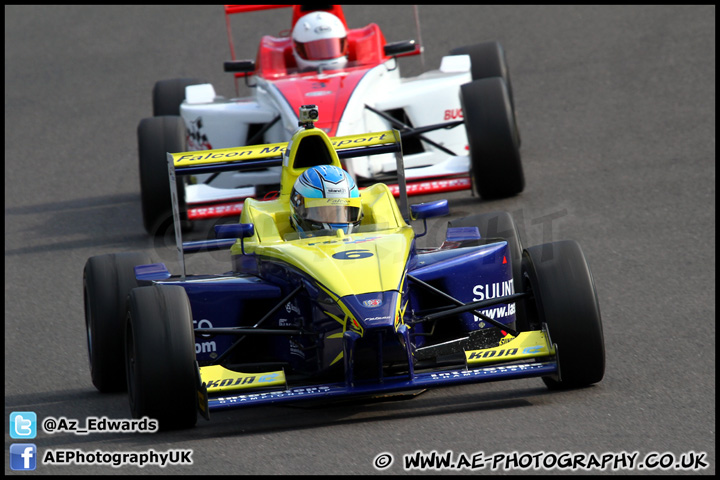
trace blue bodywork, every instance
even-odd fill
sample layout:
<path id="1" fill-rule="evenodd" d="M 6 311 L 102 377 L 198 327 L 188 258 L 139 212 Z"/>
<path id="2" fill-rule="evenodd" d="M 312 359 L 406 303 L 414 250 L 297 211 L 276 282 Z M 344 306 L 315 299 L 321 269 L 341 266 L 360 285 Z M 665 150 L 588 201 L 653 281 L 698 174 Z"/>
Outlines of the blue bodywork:
<path id="1" fill-rule="evenodd" d="M 335 301 L 305 273 L 281 262 L 259 261 L 237 254 L 233 264 L 237 270 L 221 275 L 188 275 L 183 279 L 171 276 L 162 263 L 136 267 L 137 280 L 142 284 L 181 285 L 188 294 L 195 329 L 237 328 L 294 329 L 308 333 L 301 335 L 249 335 L 239 339 L 237 335 L 196 333 L 195 353 L 200 366 L 222 363 L 240 371 L 265 371 L 281 367 L 289 380 L 286 386 L 255 393 L 235 392 L 208 398 L 209 410 L 296 400 L 395 392 L 443 385 L 490 381 L 501 379 L 553 375 L 558 371 L 555 361 L 535 362 L 445 371 L 435 369 L 420 352 L 433 349 L 436 344 L 463 337 L 478 331 L 488 332 L 488 346 L 495 346 L 504 332 L 468 311 L 431 322 L 418 321 L 426 314 L 448 306 L 446 300 L 430 295 L 415 284 L 417 278 L 464 304 L 493 300 L 513 294 L 512 260 L 506 240 L 485 242 L 474 228 L 448 228 L 445 242 L 439 248 L 420 250 L 413 246 L 407 265 L 407 278 L 401 290 L 347 296 Z M 515 324 L 515 303 L 495 303 L 480 312 L 513 330 Z M 356 321 L 352 326 L 338 304 L 344 304 Z M 406 307 L 401 318 L 395 318 L 398 301 Z M 211 242 L 195 242 L 199 248 L 212 246 Z M 344 352 L 343 361 L 337 361 L 338 350 Z M 336 320 L 346 318 L 348 325 L 342 325 Z M 454 351 L 456 361 L 463 351 Z"/>

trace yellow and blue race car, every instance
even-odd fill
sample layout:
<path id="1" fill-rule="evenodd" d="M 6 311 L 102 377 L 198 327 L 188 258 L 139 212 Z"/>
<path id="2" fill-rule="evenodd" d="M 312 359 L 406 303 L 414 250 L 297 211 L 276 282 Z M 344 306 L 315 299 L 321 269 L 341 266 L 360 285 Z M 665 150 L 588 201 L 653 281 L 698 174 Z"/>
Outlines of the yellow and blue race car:
<path id="1" fill-rule="evenodd" d="M 195 426 L 198 412 L 207 419 L 212 411 L 264 404 L 381 395 L 461 384 L 540 376 L 550 388 L 573 388 L 597 383 L 603 378 L 605 358 L 601 318 L 593 280 L 580 247 L 574 241 L 561 241 L 523 249 L 511 217 L 505 213 L 482 214 L 449 222 L 445 241 L 437 248 L 419 248 L 411 221 L 429 218 L 448 214 L 447 200 L 409 205 L 401 174 L 399 201 L 382 182 L 361 191 L 340 167 L 342 158 L 392 153 L 403 173 L 400 135 L 394 130 L 333 138 L 313 125 L 319 114 L 313 106 L 300 107 L 299 126 L 290 142 L 195 152 L 167 153 L 180 272 L 173 276 L 163 263 L 154 263 L 143 253 L 110 254 L 89 258 L 84 271 L 85 318 L 93 384 L 101 391 L 128 390 L 133 418 L 152 417 L 165 429 Z M 256 168 L 270 165 L 282 167 L 281 190 L 274 200 L 246 199 L 239 223 L 215 226 L 217 239 L 184 243 L 175 187 L 178 176 Z M 187 275 L 184 254 L 229 248 L 232 270 L 219 274 Z"/>

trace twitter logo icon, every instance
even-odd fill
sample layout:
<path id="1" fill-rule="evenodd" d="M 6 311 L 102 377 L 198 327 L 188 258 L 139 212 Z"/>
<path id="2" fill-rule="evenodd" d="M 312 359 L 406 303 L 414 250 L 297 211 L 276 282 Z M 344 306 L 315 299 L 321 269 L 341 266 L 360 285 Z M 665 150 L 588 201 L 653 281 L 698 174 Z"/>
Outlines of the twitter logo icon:
<path id="1" fill-rule="evenodd" d="M 36 437 L 37 433 L 37 417 L 35 412 L 12 412 L 10 415 L 10 424 L 9 426 L 11 438 L 18 439 L 32 439 Z"/>

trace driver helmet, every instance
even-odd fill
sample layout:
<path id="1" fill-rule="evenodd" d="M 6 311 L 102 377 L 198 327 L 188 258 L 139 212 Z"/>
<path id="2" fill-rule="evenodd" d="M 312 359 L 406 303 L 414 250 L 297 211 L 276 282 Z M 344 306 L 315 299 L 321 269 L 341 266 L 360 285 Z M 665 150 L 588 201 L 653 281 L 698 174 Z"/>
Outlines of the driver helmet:
<path id="1" fill-rule="evenodd" d="M 298 232 L 305 232 L 326 229 L 340 229 L 347 235 L 359 226 L 362 215 L 361 198 L 357 187 L 354 181 L 347 172 L 340 168 L 330 165 L 322 165 L 308 168 L 297 179 L 293 187 L 290 198 L 291 214 L 291 223 Z"/>
<path id="2" fill-rule="evenodd" d="M 310 13 L 299 18 L 292 31 L 293 49 L 293 54 L 300 69 L 317 68 L 321 67 L 328 68 L 342 68 L 347 62 L 348 43 L 346 30 L 342 21 L 334 15 L 327 12 L 319 11 Z"/>

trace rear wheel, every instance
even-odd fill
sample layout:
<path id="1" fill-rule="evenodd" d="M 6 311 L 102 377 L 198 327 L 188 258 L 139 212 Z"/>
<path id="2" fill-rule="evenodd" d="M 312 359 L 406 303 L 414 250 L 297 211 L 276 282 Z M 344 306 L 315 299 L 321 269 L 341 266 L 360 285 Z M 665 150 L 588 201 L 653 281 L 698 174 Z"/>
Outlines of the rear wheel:
<path id="1" fill-rule="evenodd" d="M 138 126 L 139 169 L 143 220 L 144 226 L 147 232 L 152 235 L 156 235 L 164 233 L 172 222 L 172 207 L 167 158 L 167 153 L 174 153 L 187 151 L 187 140 L 185 123 L 180 116 L 163 116 L 143 119 Z M 188 229 L 190 225 L 186 218 L 186 211 L 184 181 L 181 176 L 176 179 L 178 204 L 184 228 Z"/>
<path id="2" fill-rule="evenodd" d="M 126 385 L 123 343 L 122 339 L 124 328 L 126 298 L 131 289 L 137 286 L 134 270 L 135 266 L 153 263 L 148 254 L 132 252 L 97 256 L 89 258 L 84 268 L 83 285 L 86 333 L 90 367 L 93 384 L 101 392 L 125 391 Z"/>
<path id="3" fill-rule="evenodd" d="M 158 420 L 160 429 L 167 430 L 193 427 L 197 420 L 196 368 L 195 348 L 191 308 L 185 289 L 179 286 L 150 286 L 133 289 L 128 297 L 125 336 L 125 353 L 128 384 L 129 401 L 133 418 L 149 417 Z"/>
<path id="4" fill-rule="evenodd" d="M 561 241 L 527 248 L 524 252 L 522 266 L 524 286 L 532 292 L 538 321 L 547 325 L 552 342 L 556 344 L 560 371 L 560 379 L 542 377 L 547 386 L 552 389 L 578 388 L 599 382 L 604 377 L 605 361 L 604 339 L 599 305 L 592 275 L 580 246 L 575 241 Z"/>
<path id="5" fill-rule="evenodd" d="M 164 115 L 176 116 L 180 116 L 180 106 L 185 99 L 185 89 L 187 86 L 207 83 L 206 81 L 190 78 L 181 78 L 177 79 L 163 80 L 156 82 L 153 89 L 153 116 L 166 116 Z"/>
<path id="6" fill-rule="evenodd" d="M 487 199 L 507 197 L 518 194 L 524 189 L 525 183 L 519 147 L 519 141 L 515 127 L 513 115 L 505 82 L 499 76 L 475 81 L 461 86 L 461 100 L 470 153 L 472 176 L 480 196 Z"/>

